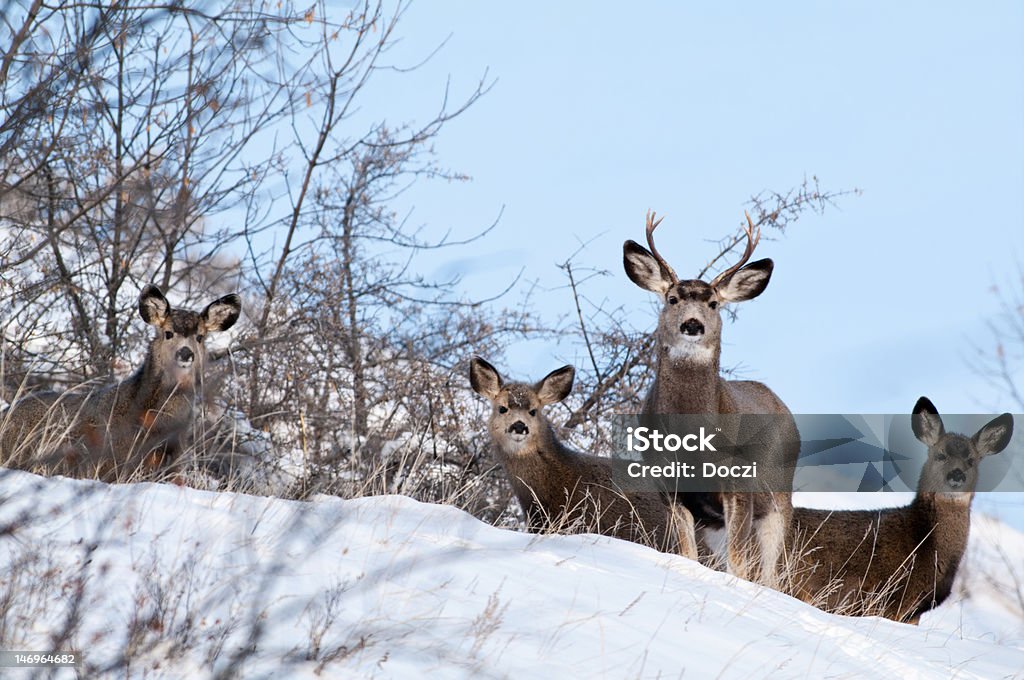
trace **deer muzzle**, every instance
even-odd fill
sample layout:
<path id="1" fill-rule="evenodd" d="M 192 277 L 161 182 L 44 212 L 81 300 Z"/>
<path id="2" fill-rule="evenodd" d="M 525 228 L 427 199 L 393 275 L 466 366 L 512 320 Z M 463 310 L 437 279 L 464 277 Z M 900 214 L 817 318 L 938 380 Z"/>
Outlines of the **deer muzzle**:
<path id="1" fill-rule="evenodd" d="M 967 478 L 964 472 L 960 469 L 956 469 L 947 474 L 946 480 L 949 487 L 953 489 L 957 489 L 963 486 Z"/>
<path id="2" fill-rule="evenodd" d="M 175 354 L 175 360 L 180 368 L 189 368 L 193 364 L 195 357 L 194 351 L 187 347 L 180 347 Z"/>
<path id="3" fill-rule="evenodd" d="M 529 427 L 523 422 L 518 420 L 509 426 L 507 431 L 511 434 L 526 435 L 529 433 Z"/>
<path id="4" fill-rule="evenodd" d="M 705 333 L 705 327 L 703 323 L 695 318 L 691 318 L 683 322 L 680 326 L 680 330 L 684 336 L 699 337 Z"/>

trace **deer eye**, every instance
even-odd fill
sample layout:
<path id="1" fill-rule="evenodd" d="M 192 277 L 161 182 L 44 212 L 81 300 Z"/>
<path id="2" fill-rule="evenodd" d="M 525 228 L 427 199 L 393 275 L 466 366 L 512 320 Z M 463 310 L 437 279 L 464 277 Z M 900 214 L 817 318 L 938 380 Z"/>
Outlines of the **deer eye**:
<path id="1" fill-rule="evenodd" d="M 537 412 L 537 410 L 536 409 L 532 409 L 528 412 L 531 417 L 535 417 Z"/>
<path id="2" fill-rule="evenodd" d="M 713 310 L 717 308 L 718 306 L 718 302 L 714 300 L 713 300 L 709 302 L 709 308 Z"/>
<path id="3" fill-rule="evenodd" d="M 203 342 L 205 336 L 201 334 L 197 334 L 196 339 L 196 341 L 200 343 Z"/>
<path id="4" fill-rule="evenodd" d="M 944 461 L 947 459 L 947 455 L 943 453 L 938 453 L 934 456 L 937 461 Z"/>
<path id="5" fill-rule="evenodd" d="M 668 303 L 672 305 L 674 305 L 678 303 L 678 298 L 677 298 L 673 296 L 668 298 Z"/>
<path id="6" fill-rule="evenodd" d="M 508 408 L 504 406 L 499 406 L 499 413 L 503 414 L 508 412 Z"/>
<path id="7" fill-rule="evenodd" d="M 173 338 L 174 334 L 172 331 L 165 331 L 165 339 L 169 340 Z"/>

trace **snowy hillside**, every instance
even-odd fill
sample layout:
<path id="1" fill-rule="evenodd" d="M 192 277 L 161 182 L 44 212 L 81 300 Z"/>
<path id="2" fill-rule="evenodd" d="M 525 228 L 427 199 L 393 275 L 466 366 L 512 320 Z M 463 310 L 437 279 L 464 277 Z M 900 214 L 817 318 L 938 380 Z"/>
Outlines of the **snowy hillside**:
<path id="1" fill-rule="evenodd" d="M 596 536 L 539 537 L 491 527 L 456 509 L 393 496 L 343 501 L 325 496 L 306 503 L 150 484 L 114 486 L 4 471 L 0 477 L 0 629 L 8 649 L 47 649 L 53 636 L 66 632 L 62 648 L 84 650 L 87 676 L 134 677 L 203 678 L 228 670 L 247 678 L 380 677 L 721 678 L 800 677 L 1024 678 L 1024 622 L 1020 611 L 1024 579 L 1024 534 L 979 516 L 975 523 L 967 566 L 966 598 L 946 604 L 917 627 L 880 620 L 830 616 L 778 593 L 633 544 Z M 4 670 L 3 677 L 28 677 L 28 672 Z"/>

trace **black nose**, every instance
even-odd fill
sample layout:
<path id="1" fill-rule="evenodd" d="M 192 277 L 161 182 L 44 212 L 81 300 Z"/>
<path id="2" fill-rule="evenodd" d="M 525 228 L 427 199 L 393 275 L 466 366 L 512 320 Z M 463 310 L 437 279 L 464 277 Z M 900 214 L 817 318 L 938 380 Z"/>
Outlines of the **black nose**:
<path id="1" fill-rule="evenodd" d="M 508 427 L 508 433 L 520 434 L 525 435 L 529 433 L 529 430 L 525 423 L 521 421 L 517 421 Z"/>
<path id="2" fill-rule="evenodd" d="M 689 319 L 681 324 L 680 329 L 684 335 L 695 336 L 704 334 L 705 330 L 703 323 L 696 319 Z"/>
<path id="3" fill-rule="evenodd" d="M 182 347 L 177 351 L 175 356 L 177 361 L 184 363 L 192 362 L 194 358 L 194 353 L 190 348 L 186 347 Z"/>
<path id="4" fill-rule="evenodd" d="M 966 480 L 966 476 L 964 472 L 959 469 L 955 469 L 947 475 L 947 481 L 950 485 L 955 486 L 959 486 L 963 484 Z"/>

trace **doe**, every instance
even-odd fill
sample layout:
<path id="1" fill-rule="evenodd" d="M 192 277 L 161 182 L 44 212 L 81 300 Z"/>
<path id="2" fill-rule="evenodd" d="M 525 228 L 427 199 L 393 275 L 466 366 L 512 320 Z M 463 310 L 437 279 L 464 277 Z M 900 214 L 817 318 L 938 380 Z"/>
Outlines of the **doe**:
<path id="1" fill-rule="evenodd" d="M 696 548 L 691 525 L 677 521 L 672 505 L 656 492 L 623 492 L 614 482 L 616 460 L 574 451 L 559 440 L 543 412 L 543 407 L 561 401 L 570 393 L 574 379 L 574 367 L 565 366 L 552 372 L 536 384 L 507 383 L 491 364 L 478 357 L 471 360 L 470 375 L 472 389 L 491 402 L 493 408 L 489 423 L 489 430 L 498 459 L 526 516 L 528 527 L 533 531 L 549 530 L 564 524 L 641 543 L 696 559 Z"/>
<path id="2" fill-rule="evenodd" d="M 200 395 L 206 356 L 205 341 L 208 334 L 229 329 L 239 318 L 242 302 L 237 294 L 224 295 L 199 312 L 172 308 L 157 286 L 147 285 L 141 292 L 137 308 L 142 319 L 156 329 L 142 365 L 126 380 L 97 390 L 75 389 L 64 393 L 44 392 L 18 399 L 0 418 L 0 453 L 8 466 L 43 472 L 101 479 L 105 481 L 124 481 L 137 474 L 150 474 L 170 466 L 184 449 L 193 424 L 196 398 Z"/>
<path id="3" fill-rule="evenodd" d="M 943 602 L 949 596 L 962 557 L 966 549 L 970 523 L 970 509 L 978 479 L 978 464 L 983 457 L 1001 452 L 1009 445 L 1013 432 L 1013 416 L 1006 412 L 986 424 L 971 437 L 947 431 L 932 401 L 921 396 L 912 412 L 912 433 L 929 448 L 913 502 L 908 506 L 878 510 L 835 511 L 794 508 L 793 556 L 792 595 L 826 610 L 849 615 L 879 615 L 898 621 L 916 623 L 922 614 Z"/>

